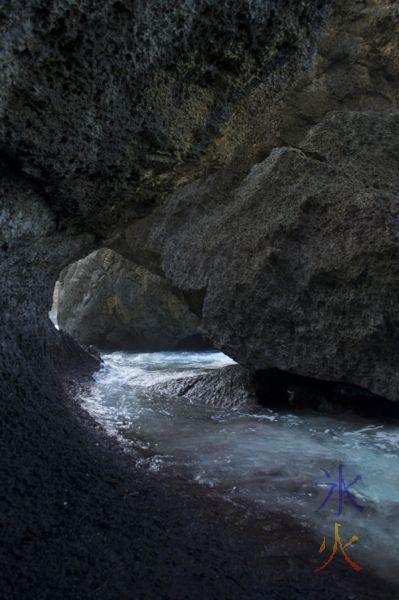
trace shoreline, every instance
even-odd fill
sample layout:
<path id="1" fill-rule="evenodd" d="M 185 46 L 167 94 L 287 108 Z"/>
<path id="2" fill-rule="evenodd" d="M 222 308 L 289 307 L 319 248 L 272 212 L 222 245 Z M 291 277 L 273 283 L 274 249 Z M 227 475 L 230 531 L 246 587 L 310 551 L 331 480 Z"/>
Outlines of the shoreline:
<path id="1" fill-rule="evenodd" d="M 3 429 L 1 476 L 4 491 L 0 497 L 1 531 L 0 558 L 1 600 L 175 600 L 194 599 L 265 600 L 294 600 L 301 598 L 335 600 L 337 596 L 349 600 L 374 598 L 382 594 L 385 600 L 397 598 L 398 588 L 365 571 L 356 574 L 339 556 L 322 574 L 313 572 L 319 565 L 318 549 L 320 541 L 293 519 L 279 513 L 270 513 L 261 532 L 256 518 L 240 522 L 243 513 L 225 500 L 210 497 L 206 490 L 177 477 L 164 482 L 136 468 L 133 457 L 84 410 L 76 396 L 88 384 L 95 363 L 82 360 L 71 368 L 62 368 L 64 387 L 57 375 L 51 388 L 39 387 L 35 378 L 44 367 L 39 363 L 30 380 L 30 397 L 26 395 L 28 379 L 23 379 L 9 396 L 3 408 L 10 424 Z"/>
<path id="2" fill-rule="evenodd" d="M 260 532 L 258 519 L 250 517 L 241 522 L 242 510 L 226 500 L 211 496 L 207 489 L 178 477 L 166 481 L 139 468 L 134 463 L 134 457 L 81 406 L 77 392 L 90 384 L 88 379 L 69 386 L 68 403 L 71 418 L 77 421 L 85 434 L 86 449 L 92 456 L 97 473 L 97 492 L 88 496 L 84 519 L 89 536 L 82 536 L 81 543 L 96 550 L 99 560 L 93 558 L 82 588 L 75 587 L 72 598 L 138 598 L 234 598 L 254 599 L 267 597 L 291 600 L 305 595 L 311 597 L 336 598 L 337 591 L 342 598 L 372 598 L 381 593 L 388 599 L 397 597 L 398 588 L 382 580 L 366 570 L 356 574 L 338 555 L 326 571 L 319 573 L 312 572 L 319 566 L 318 540 L 310 528 L 306 528 L 284 513 L 270 512 L 264 521 L 267 531 Z M 109 574 L 119 571 L 119 582 L 112 576 L 104 578 L 102 586 L 90 588 L 90 582 L 100 577 L 101 549 L 114 558 L 109 566 Z M 95 541 L 96 534 L 108 532 L 102 540 Z M 81 509 L 69 525 L 82 518 Z M 62 561 L 71 561 L 65 548 Z M 68 598 L 67 586 L 60 597 Z M 79 480 L 79 473 L 68 473 Z M 78 496 L 84 491 L 77 489 Z"/>

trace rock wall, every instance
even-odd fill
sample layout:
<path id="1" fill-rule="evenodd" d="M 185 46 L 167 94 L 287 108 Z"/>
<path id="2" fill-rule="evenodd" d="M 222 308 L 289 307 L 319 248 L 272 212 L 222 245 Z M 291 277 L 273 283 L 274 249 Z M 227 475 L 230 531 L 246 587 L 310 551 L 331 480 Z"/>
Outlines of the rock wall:
<path id="1" fill-rule="evenodd" d="M 250 167 L 245 177 L 231 178 L 231 166 L 198 180 L 178 190 L 157 213 L 147 245 L 161 254 L 163 271 L 183 290 L 203 290 L 203 325 L 213 342 L 241 364 L 257 369 L 277 368 L 306 376 L 335 381 L 351 382 L 396 401 L 399 395 L 396 353 L 399 325 L 395 299 L 399 281 L 397 223 L 398 199 L 399 19 L 399 8 L 392 2 L 362 2 L 354 4 L 337 2 L 314 66 L 272 111 L 275 119 L 260 126 L 263 143 L 255 132 L 250 161 L 264 152 L 266 158 Z M 233 135 L 232 128 L 242 113 L 242 105 L 215 144 L 215 148 Z M 249 139 L 243 140 L 243 163 L 248 161 Z M 254 98 L 245 99 L 247 110 Z"/>
<path id="2" fill-rule="evenodd" d="M 50 3 L 43 0 L 6 2 L 0 8 L 0 137 L 1 201 L 2 318 L 10 321 L 10 328 L 41 336 L 51 302 L 52 289 L 61 269 L 99 247 L 110 247 L 161 276 L 159 255 L 144 248 L 142 228 L 147 221 L 151 225 L 153 209 L 176 187 L 219 165 L 221 158 L 206 153 L 242 99 L 260 89 L 263 107 L 271 106 L 310 64 L 331 3 L 327 0 L 318 3 L 272 0 L 267 2 L 234 0 L 224 3 L 202 0 L 165 4 L 156 0 L 146 3 L 129 0 L 101 2 L 65 0 Z M 199 306 L 203 296 L 194 293 L 188 304 Z M 224 143 L 226 161 L 236 141 Z M 48 336 L 57 336 L 50 328 Z"/>
<path id="3" fill-rule="evenodd" d="M 230 0 L 226 3 L 192 0 L 170 3 L 166 8 L 163 0 L 144 2 L 128 0 L 94 3 L 90 0 L 32 1 L 27 3 L 20 1 L 2 3 L 0 16 L 2 61 L 0 138 L 3 151 L 20 174 L 39 187 L 58 214 L 68 216 L 68 221 L 106 235 L 122 220 L 147 214 L 158 198 L 168 192 L 181 177 L 192 177 L 201 167 L 192 164 L 213 139 L 239 99 L 277 73 L 276 82 L 265 85 L 270 96 L 288 82 L 294 68 L 309 62 L 315 38 L 323 23 L 325 0 L 318 3 L 277 0 Z"/>
<path id="4" fill-rule="evenodd" d="M 182 288 L 206 288 L 203 310 L 203 326 L 214 343 L 241 364 L 256 369 L 277 368 L 320 379 L 350 382 L 395 399 L 398 393 L 399 377 L 396 366 L 396 349 L 399 339 L 399 314 L 396 301 L 399 279 L 398 213 L 399 114 L 345 111 L 331 113 L 309 132 L 300 146 L 276 148 L 265 161 L 254 166 L 248 176 L 232 191 L 228 202 L 220 203 L 214 193 L 214 180 L 209 177 L 178 191 L 164 207 L 153 230 L 153 245 L 162 251 L 164 272 Z"/>

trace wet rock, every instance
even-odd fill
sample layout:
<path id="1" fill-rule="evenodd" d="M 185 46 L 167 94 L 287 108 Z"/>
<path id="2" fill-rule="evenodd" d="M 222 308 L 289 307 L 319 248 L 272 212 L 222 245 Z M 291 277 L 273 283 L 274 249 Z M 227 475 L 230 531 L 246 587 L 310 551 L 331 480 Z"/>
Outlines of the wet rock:
<path id="1" fill-rule="evenodd" d="M 255 407 L 257 403 L 255 394 L 255 390 L 251 382 L 251 377 L 249 372 L 237 365 L 233 365 L 227 367 L 192 377 L 188 377 L 172 380 L 151 386 L 146 389 L 146 393 L 153 395 L 155 394 L 166 397 L 177 397 L 181 398 L 186 402 L 196 404 L 203 404 L 215 407 L 224 408 Z"/>
<path id="2" fill-rule="evenodd" d="M 111 250 L 102 249 L 71 265 L 62 275 L 58 296 L 58 322 L 61 329 L 66 331 L 82 344 L 91 344 L 104 348 L 126 349 L 138 351 L 170 350 L 178 346 L 183 349 L 200 342 L 201 336 L 199 332 L 200 320 L 187 306 L 179 293 L 174 293 L 171 287 L 164 279 L 125 259 Z"/>

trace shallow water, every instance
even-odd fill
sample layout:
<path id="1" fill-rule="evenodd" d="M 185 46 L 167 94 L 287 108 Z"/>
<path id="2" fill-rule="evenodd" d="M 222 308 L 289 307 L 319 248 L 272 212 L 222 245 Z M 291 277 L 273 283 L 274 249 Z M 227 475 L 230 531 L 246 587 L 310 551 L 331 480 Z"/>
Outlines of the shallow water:
<path id="1" fill-rule="evenodd" d="M 399 582 L 399 500 L 398 496 L 399 468 L 399 422 L 375 422 L 357 417 L 344 417 L 280 413 L 262 408 L 254 412 L 245 407 L 221 408 L 186 402 L 179 398 L 158 398 L 149 388 L 155 383 L 193 375 L 234 363 L 227 357 L 218 352 L 134 354 L 123 352 L 103 354 L 104 368 L 97 374 L 89 396 L 84 399 L 84 405 L 110 432 L 119 434 L 136 454 L 138 463 L 144 468 L 163 476 L 180 475 L 209 488 L 211 492 L 252 510 L 261 520 L 263 511 L 276 510 L 286 512 L 314 530 L 322 543 L 326 535 L 326 551 L 320 555 L 320 566 L 331 553 L 334 540 L 334 523 L 341 523 L 340 534 L 343 545 L 355 534 L 359 539 L 346 550 L 350 557 L 362 567 L 375 570 L 388 579 Z M 339 464 L 344 464 L 343 473 L 347 487 L 359 474 L 362 478 L 349 489 L 353 498 L 364 510 L 359 512 L 344 495 L 342 516 L 333 515 L 338 511 L 338 492 L 336 488 L 327 504 L 316 513 L 330 489 L 330 482 L 338 483 Z M 330 472 L 330 480 L 321 469 Z M 315 486 L 316 482 L 325 483 L 325 486 Z"/>

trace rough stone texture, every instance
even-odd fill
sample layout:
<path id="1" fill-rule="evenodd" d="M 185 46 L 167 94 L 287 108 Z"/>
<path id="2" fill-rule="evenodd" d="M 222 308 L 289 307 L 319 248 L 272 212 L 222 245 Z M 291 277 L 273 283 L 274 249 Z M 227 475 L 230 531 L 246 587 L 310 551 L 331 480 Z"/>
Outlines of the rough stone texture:
<path id="1" fill-rule="evenodd" d="M 333 112 L 312 129 L 299 148 L 276 148 L 265 161 L 254 166 L 247 178 L 235 189 L 227 203 L 220 202 L 214 191 L 213 179 L 205 179 L 178 191 L 165 206 L 153 233 L 156 247 L 162 250 L 164 272 L 183 288 L 206 288 L 203 312 L 203 326 L 213 342 L 241 364 L 257 369 L 273 367 L 312 377 L 352 382 L 397 400 L 399 390 L 396 351 L 399 340 L 399 314 L 396 298 L 399 287 L 398 190 L 399 182 L 399 114 Z"/>
<path id="2" fill-rule="evenodd" d="M 313 378 L 307 378 L 276 369 L 259 370 L 254 373 L 236 364 L 224 368 L 202 373 L 192 377 L 182 377 L 149 386 L 144 390 L 151 396 L 158 395 L 162 398 L 174 397 L 190 404 L 206 405 L 217 408 L 243 409 L 258 413 L 262 408 L 293 412 L 299 415 L 306 412 L 336 416 L 349 415 L 359 415 L 384 422 L 399 418 L 399 404 L 394 403 L 383 397 L 379 397 L 356 386 L 329 381 L 319 381 Z"/>
<path id="3" fill-rule="evenodd" d="M 130 218 L 146 214 L 160 195 L 164 195 L 182 175 L 187 176 L 187 167 L 211 141 L 239 98 L 269 79 L 272 73 L 279 72 L 281 79 L 269 84 L 269 92 L 275 92 L 289 81 L 295 68 L 309 63 L 315 36 L 320 30 L 328 1 L 299 3 L 295 0 L 233 0 L 223 3 L 206 0 L 186 0 L 165 5 L 164 1 L 109 0 L 99 3 L 88 0 L 62 0 L 50 3 L 45 0 L 7 2 L 0 7 L 1 47 L 2 62 L 0 138 L 3 150 L 21 174 L 37 184 L 58 212 L 79 218 L 80 224 L 105 234 L 128 214 Z"/>
<path id="4" fill-rule="evenodd" d="M 180 398 L 186 402 L 196 404 L 204 404 L 216 407 L 225 408 L 252 407 L 257 406 L 257 400 L 255 394 L 255 390 L 251 383 L 252 379 L 250 373 L 237 365 L 233 365 L 211 372 L 202 374 L 192 377 L 188 377 L 171 380 L 163 383 L 148 387 L 145 391 L 151 395 L 157 394 L 161 396 L 168 397 L 174 396 Z"/>
<path id="5" fill-rule="evenodd" d="M 262 272 L 260 303 L 271 271 L 284 292 L 299 282 L 291 264 L 292 248 L 300 242 L 285 237 L 298 217 L 310 258 L 316 257 L 309 244 L 327 209 L 339 226 L 343 204 L 338 192 L 353 190 L 348 207 L 357 215 L 361 196 L 367 213 L 356 228 L 364 253 L 378 196 L 382 207 L 377 229 L 385 234 L 371 237 L 369 253 L 374 267 L 379 253 L 383 266 L 376 290 L 370 321 L 376 323 L 376 342 L 370 373 L 364 374 L 366 338 L 349 354 L 350 341 L 325 322 L 321 333 L 330 330 L 337 341 L 322 348 L 314 333 L 309 337 L 309 353 L 317 356 L 318 374 L 349 372 L 369 386 L 396 396 L 396 377 L 393 373 L 395 322 L 388 322 L 382 336 L 381 309 L 394 314 L 395 262 L 388 198 L 397 152 L 389 140 L 397 119 L 382 114 L 398 110 L 398 5 L 394 0 L 325 0 L 183 1 L 3 0 L 0 7 L 0 152 L 1 156 L 0 337 L 1 458 L 0 463 L 0 595 L 7 600 L 55 600 L 157 598 L 161 592 L 165 598 L 303 598 L 352 598 L 397 597 L 397 593 L 365 573 L 355 581 L 346 564 L 318 579 L 312 572 L 315 546 L 299 525 L 272 517 L 275 529 L 260 539 L 214 525 L 226 508 L 214 511 L 207 526 L 208 504 L 184 512 L 182 492 L 144 492 L 136 472 L 105 446 L 101 436 L 82 427 L 82 417 L 63 394 L 63 380 L 94 368 L 97 363 L 51 325 L 48 316 L 54 284 L 62 268 L 99 247 L 111 247 L 158 274 L 172 271 L 200 315 L 203 296 L 210 329 L 222 347 L 232 346 L 232 354 L 262 365 L 273 341 L 257 332 L 259 312 L 250 312 L 254 351 L 246 343 L 249 310 L 260 286 L 254 275 L 248 289 L 248 269 L 260 272 L 256 260 L 264 253 L 262 223 L 250 218 L 251 205 L 238 209 L 236 193 L 258 177 L 267 178 L 264 163 L 242 184 L 252 165 L 269 158 L 270 177 L 280 169 L 280 199 L 287 212 L 271 214 L 277 245 L 290 262 L 284 265 L 271 253 Z M 353 119 L 353 162 L 327 127 L 327 161 L 313 154 L 326 155 L 322 136 L 310 135 L 307 148 L 297 149 L 307 131 L 327 117 L 323 128 L 332 120 L 326 113 L 346 107 L 383 113 L 344 117 Z M 163 219 L 155 247 L 143 247 L 156 219 L 152 212 L 167 194 L 205 174 L 207 178 L 185 189 L 186 205 Z M 291 206 L 284 200 L 295 187 L 293 176 L 301 166 L 299 182 L 307 191 L 312 173 L 328 193 L 312 206 L 293 194 Z M 377 162 L 360 167 L 360 149 L 355 150 L 355 137 L 364 133 L 369 132 L 368 145 Z M 223 297 L 219 310 L 214 303 L 217 272 L 227 294 L 236 296 L 235 304 Z M 285 325 L 298 315 L 296 304 L 280 312 L 282 333 L 291 341 Z M 334 290 L 330 276 L 314 284 L 327 301 Z M 293 352 L 281 345 L 273 361 L 292 364 Z M 325 226 L 333 260 L 341 253 L 331 228 Z M 316 50 L 330 4 L 335 7 L 317 57 Z M 201 262 L 203 273 L 182 273 L 181 265 Z M 321 369 L 324 356 L 338 358 L 340 342 L 344 350 L 336 365 Z M 168 250 L 180 235 L 182 246 L 176 258 Z M 309 368 L 309 360 L 300 352 L 295 368 Z M 162 232 L 173 220 L 175 228 L 169 243 Z M 188 247 L 204 255 L 187 257 L 182 250 Z M 354 263 L 346 264 L 348 277 L 357 272 Z M 225 242 L 229 233 L 236 236 L 233 249 Z M 195 232 L 192 247 L 182 231 Z M 209 220 L 218 217 L 219 230 L 205 222 Z M 238 225 L 254 230 L 238 236 Z M 364 327 L 361 309 L 354 325 Z M 358 285 L 366 292 L 368 273 Z M 380 191 L 371 189 L 377 172 Z M 348 98 L 341 92 L 354 81 Z M 299 219 L 304 203 L 309 217 Z M 351 283 L 342 288 L 353 298 Z M 262 193 L 253 193 L 255 209 Z M 337 240 L 350 240 L 337 229 Z M 229 288 L 224 272 L 232 275 Z M 338 320 L 346 324 L 337 306 Z M 187 211 L 197 219 L 187 221 Z"/>
<path id="6" fill-rule="evenodd" d="M 111 250 L 103 249 L 94 252 L 73 264 L 62 274 L 58 302 L 58 325 L 81 343 L 87 345 L 92 344 L 102 348 L 128 349 L 135 351 L 144 351 L 171 350 L 188 338 L 199 335 L 200 319 L 189 310 L 183 299 L 178 297 L 164 279 L 125 259 Z"/>
<path id="7" fill-rule="evenodd" d="M 358 111 L 399 111 L 399 9 L 396 0 L 361 0 L 357 1 L 335 0 L 333 12 L 327 23 L 326 31 L 319 43 L 316 59 L 305 72 L 300 74 L 287 93 L 275 95 L 275 103 L 263 104 L 264 91 L 260 86 L 238 103 L 231 117 L 224 125 L 219 135 L 209 149 L 208 154 L 210 159 L 234 169 L 236 173 L 248 172 L 253 165 L 267 157 L 273 148 L 300 143 L 311 128 L 322 120 L 329 112 L 345 108 Z"/>

